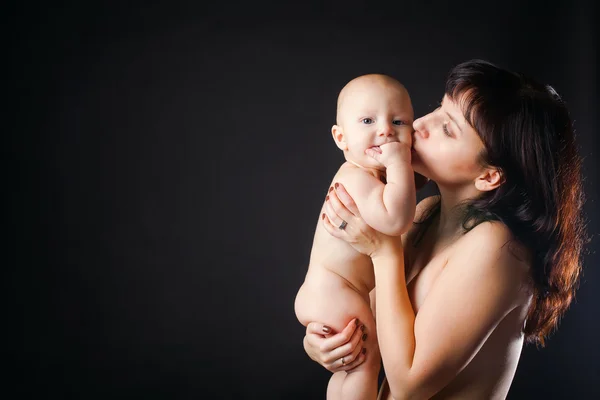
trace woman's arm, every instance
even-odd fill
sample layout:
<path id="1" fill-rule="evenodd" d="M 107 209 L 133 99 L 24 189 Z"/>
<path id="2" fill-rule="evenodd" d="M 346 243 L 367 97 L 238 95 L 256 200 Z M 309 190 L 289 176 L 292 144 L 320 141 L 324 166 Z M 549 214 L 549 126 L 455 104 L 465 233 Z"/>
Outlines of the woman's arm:
<path id="1" fill-rule="evenodd" d="M 393 398 L 429 398 L 449 383 L 473 358 L 502 319 L 519 304 L 523 297 L 521 292 L 526 267 L 517 261 L 505 245 L 510 239 L 505 228 L 500 223 L 484 223 L 475 228 L 459 244 L 428 294 L 416 317 L 409 299 L 404 278 L 404 262 L 401 249 L 387 248 L 373 258 L 378 294 L 378 333 L 380 348 Z"/>
<path id="2" fill-rule="evenodd" d="M 522 283 L 527 269 L 525 265 L 517 260 L 505 244 L 511 239 L 508 229 L 499 223 L 483 223 L 464 236 L 456 245 L 456 250 L 431 289 L 416 317 L 407 292 L 404 265 L 403 249 L 400 242 L 371 231 L 363 229 L 360 220 L 343 205 L 335 195 L 330 195 L 330 212 L 324 224 L 330 233 L 347 241 L 360 251 L 371 256 L 374 264 L 377 293 L 377 330 L 381 354 L 392 396 L 397 399 L 423 399 L 431 397 L 445 386 L 469 363 L 498 324 L 522 299 Z M 341 232 L 335 228 L 336 218 L 349 220 L 346 230 Z M 337 191 L 342 199 L 347 196 L 340 185 Z M 352 223 L 358 225 L 353 229 L 349 229 Z"/>

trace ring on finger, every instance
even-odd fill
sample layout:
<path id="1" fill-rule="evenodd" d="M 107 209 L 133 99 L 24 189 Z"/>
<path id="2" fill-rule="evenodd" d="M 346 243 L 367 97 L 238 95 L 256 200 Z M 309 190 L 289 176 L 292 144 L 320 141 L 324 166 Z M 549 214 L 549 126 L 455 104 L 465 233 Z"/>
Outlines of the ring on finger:
<path id="1" fill-rule="evenodd" d="M 345 230 L 346 226 L 347 226 L 347 222 L 343 220 L 342 219 L 342 223 L 339 225 L 339 229 L 341 230 Z"/>
<path id="2" fill-rule="evenodd" d="M 343 356 L 341 359 L 342 366 L 344 366 L 345 365 L 345 361 Z"/>

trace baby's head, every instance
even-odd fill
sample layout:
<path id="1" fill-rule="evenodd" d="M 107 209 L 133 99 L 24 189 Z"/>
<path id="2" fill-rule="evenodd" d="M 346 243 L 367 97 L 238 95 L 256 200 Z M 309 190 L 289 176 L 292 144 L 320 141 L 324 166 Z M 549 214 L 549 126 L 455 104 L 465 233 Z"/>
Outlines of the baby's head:
<path id="1" fill-rule="evenodd" d="M 387 143 L 397 141 L 411 145 L 412 139 L 414 113 L 408 92 L 400 82 L 386 75 L 376 74 L 370 74 L 357 77 L 345 85 L 338 97 L 336 124 L 332 128 L 332 135 L 337 146 L 344 151 L 345 158 L 364 167 L 382 169 L 379 163 L 364 153 L 366 149 Z"/>

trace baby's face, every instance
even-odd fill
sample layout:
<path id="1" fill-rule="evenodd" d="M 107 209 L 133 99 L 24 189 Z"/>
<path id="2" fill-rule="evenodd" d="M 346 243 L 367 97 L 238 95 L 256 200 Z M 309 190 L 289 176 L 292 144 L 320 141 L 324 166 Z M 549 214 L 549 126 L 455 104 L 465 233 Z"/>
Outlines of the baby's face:
<path id="1" fill-rule="evenodd" d="M 345 154 L 346 158 L 363 166 L 381 169 L 381 165 L 365 154 L 365 150 L 369 148 L 392 142 L 401 142 L 411 146 L 412 140 L 414 114 L 411 101 L 407 92 L 403 87 L 375 81 L 357 85 L 345 97 L 338 112 L 338 126 L 342 129 L 347 147 Z"/>

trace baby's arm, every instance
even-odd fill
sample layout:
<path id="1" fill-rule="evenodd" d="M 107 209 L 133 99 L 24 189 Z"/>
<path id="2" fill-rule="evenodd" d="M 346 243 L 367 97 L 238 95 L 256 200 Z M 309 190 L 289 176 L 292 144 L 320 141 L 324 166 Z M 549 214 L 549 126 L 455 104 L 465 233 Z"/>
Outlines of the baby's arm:
<path id="1" fill-rule="evenodd" d="M 398 236 L 405 232 L 412 224 L 416 205 L 416 195 L 413 170 L 410 163 L 410 147 L 400 143 L 392 143 L 381 147 L 383 152 L 378 158 L 386 168 L 386 184 L 380 181 L 366 171 L 356 168 L 349 169 L 340 179 L 355 202 L 363 219 L 373 228 L 387 235 Z M 404 154 L 407 150 L 409 154 Z"/>

